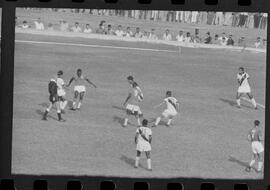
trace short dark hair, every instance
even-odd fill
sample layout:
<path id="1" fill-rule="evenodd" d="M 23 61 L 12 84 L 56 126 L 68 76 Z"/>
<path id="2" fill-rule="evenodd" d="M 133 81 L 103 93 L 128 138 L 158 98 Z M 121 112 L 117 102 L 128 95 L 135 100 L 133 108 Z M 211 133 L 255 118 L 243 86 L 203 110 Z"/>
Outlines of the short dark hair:
<path id="1" fill-rule="evenodd" d="M 142 124 L 142 126 L 147 126 L 148 124 L 148 120 L 147 119 L 143 119 Z"/>
<path id="2" fill-rule="evenodd" d="M 63 75 L 63 71 L 61 70 L 60 69 L 57 73 L 57 75 Z"/>
<path id="3" fill-rule="evenodd" d="M 239 70 L 243 70 L 244 72 L 244 68 L 243 67 L 239 67 Z"/>
<path id="4" fill-rule="evenodd" d="M 82 72 L 82 69 L 77 69 L 77 72 L 80 72 L 78 71 Z"/>
<path id="5" fill-rule="evenodd" d="M 254 123 L 255 126 L 259 126 L 260 125 L 260 121 L 259 120 L 255 120 Z"/>
<path id="6" fill-rule="evenodd" d="M 167 90 L 166 95 L 171 96 L 172 95 L 172 91 L 168 91 Z"/>
<path id="7" fill-rule="evenodd" d="M 134 78 L 132 77 L 134 76 L 128 76 L 127 78 L 128 80 L 132 80 L 132 82 Z"/>

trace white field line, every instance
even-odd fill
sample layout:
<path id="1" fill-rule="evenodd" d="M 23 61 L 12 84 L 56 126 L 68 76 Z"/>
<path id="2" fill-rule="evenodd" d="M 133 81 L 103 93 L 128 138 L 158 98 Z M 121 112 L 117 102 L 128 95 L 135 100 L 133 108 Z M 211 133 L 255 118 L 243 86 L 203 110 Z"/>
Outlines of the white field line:
<path id="1" fill-rule="evenodd" d="M 240 98 L 246 101 L 251 103 L 251 100 L 245 97 Z M 257 103 L 257 105 L 264 109 L 265 109 L 265 106 L 259 103 Z"/>
<path id="2" fill-rule="evenodd" d="M 71 46 L 84 47 L 101 48 L 115 49 L 128 50 L 148 51 L 157 52 L 167 52 L 174 53 L 179 51 L 167 50 L 156 49 L 140 48 L 129 47 L 119 46 L 113 46 L 97 45 L 93 45 L 77 43 L 69 43 L 55 42 L 39 41 L 35 41 L 19 40 L 15 40 L 15 42 L 20 43 L 38 44 L 54 45 Z"/>

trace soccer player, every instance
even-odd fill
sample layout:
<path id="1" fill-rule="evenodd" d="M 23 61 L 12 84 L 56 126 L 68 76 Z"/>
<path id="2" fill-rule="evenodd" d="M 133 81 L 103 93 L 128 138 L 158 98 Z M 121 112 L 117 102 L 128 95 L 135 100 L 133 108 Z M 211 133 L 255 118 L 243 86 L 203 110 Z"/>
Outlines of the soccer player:
<path id="1" fill-rule="evenodd" d="M 43 118 L 41 119 L 46 120 L 47 120 L 47 116 L 51 109 L 53 105 L 56 105 L 58 118 L 59 119 L 57 120 L 62 122 L 66 120 L 62 119 L 61 114 L 60 106 L 59 104 L 57 92 L 57 84 L 55 79 L 51 79 L 48 86 L 48 90 L 50 95 L 49 94 L 49 99 L 50 103 L 46 110 L 45 111 L 44 115 L 43 113 Z"/>
<path id="2" fill-rule="evenodd" d="M 263 160 L 263 156 L 264 148 L 261 142 L 262 140 L 262 134 L 260 129 L 259 128 L 260 122 L 259 120 L 255 120 L 254 122 L 254 126 L 252 130 L 251 129 L 248 135 L 248 140 L 251 141 L 251 146 L 253 154 L 253 157 L 249 165 L 246 169 L 247 172 L 250 172 L 251 169 L 254 164 L 255 164 L 256 160 L 258 161 L 258 169 L 255 171 L 259 172 L 257 173 L 262 172 Z"/>
<path id="3" fill-rule="evenodd" d="M 138 168 L 140 157 L 142 152 L 144 152 L 146 153 L 147 161 L 147 167 L 149 171 L 152 171 L 151 163 L 151 159 L 150 155 L 151 151 L 152 133 L 152 131 L 151 129 L 147 127 L 148 123 L 148 122 L 145 118 L 142 122 L 142 126 L 136 129 L 135 141 L 137 154 L 135 160 L 135 168 Z"/>
<path id="4" fill-rule="evenodd" d="M 127 78 L 128 82 L 131 86 L 128 96 L 125 101 L 123 105 L 126 106 L 126 119 L 125 117 L 123 126 L 126 127 L 128 123 L 128 116 L 130 115 L 134 115 L 137 119 L 138 126 L 142 125 L 140 119 L 143 115 L 138 104 L 143 100 L 143 94 L 140 88 L 136 82 L 134 80 L 133 76 L 128 76 Z"/>
<path id="5" fill-rule="evenodd" d="M 57 77 L 56 81 L 58 89 L 57 90 L 59 104 L 61 111 L 61 113 L 65 113 L 65 111 L 64 110 L 68 102 L 67 101 L 65 97 L 66 93 L 64 88 L 66 87 L 64 80 L 62 79 L 63 73 L 63 71 L 61 70 L 57 72 Z"/>
<path id="6" fill-rule="evenodd" d="M 84 95 L 86 91 L 85 82 L 85 81 L 87 82 L 96 88 L 98 87 L 93 83 L 86 77 L 82 75 L 82 69 L 77 69 L 77 73 L 75 74 L 78 76 L 73 76 L 70 80 L 68 86 L 67 84 L 67 88 L 74 80 L 75 85 L 74 88 L 74 92 L 73 105 L 71 109 L 74 110 L 79 110 L 81 106 Z M 79 97 L 78 105 L 77 103 L 78 95 Z"/>
<path id="7" fill-rule="evenodd" d="M 250 99 L 252 104 L 254 107 L 254 109 L 257 109 L 257 105 L 255 100 L 251 92 L 251 90 L 248 79 L 249 79 L 249 76 L 247 72 L 246 73 L 243 67 L 240 67 L 239 69 L 239 73 L 237 75 L 237 80 L 239 84 L 238 90 L 237 92 L 236 99 L 237 107 L 240 108 L 241 108 L 240 102 L 240 98 L 243 94 L 247 94 L 247 95 Z"/>
<path id="8" fill-rule="evenodd" d="M 173 118 L 178 114 L 179 108 L 179 104 L 176 98 L 172 97 L 172 93 L 171 91 L 167 91 L 166 93 L 166 97 L 162 103 L 154 107 L 156 108 L 166 103 L 167 108 L 163 111 L 162 115 L 157 118 L 153 127 L 156 127 L 159 123 L 161 121 L 161 117 L 168 119 L 166 126 L 170 127 Z"/>

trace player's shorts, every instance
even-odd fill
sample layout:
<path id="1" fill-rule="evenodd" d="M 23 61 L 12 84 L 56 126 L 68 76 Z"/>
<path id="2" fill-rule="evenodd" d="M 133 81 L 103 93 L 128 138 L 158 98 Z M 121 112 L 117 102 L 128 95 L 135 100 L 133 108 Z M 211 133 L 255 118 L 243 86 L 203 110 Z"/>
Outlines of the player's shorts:
<path id="1" fill-rule="evenodd" d="M 136 148 L 136 150 L 142 152 L 151 151 L 151 146 L 149 142 L 143 141 L 138 141 Z"/>
<path id="2" fill-rule="evenodd" d="M 65 90 L 63 89 L 59 89 L 57 92 L 58 96 L 65 96 L 66 94 Z"/>
<path id="3" fill-rule="evenodd" d="M 79 86 L 74 86 L 74 91 L 76 91 L 80 93 L 82 92 L 86 92 L 86 87 L 82 85 L 77 85 Z"/>
<path id="4" fill-rule="evenodd" d="M 127 113 L 129 114 L 138 115 L 142 115 L 142 113 L 139 106 L 137 105 L 127 104 L 126 109 Z"/>
<path id="5" fill-rule="evenodd" d="M 249 85 L 245 85 L 247 86 L 239 86 L 238 91 L 238 93 L 251 93 L 251 89 Z"/>
<path id="6" fill-rule="evenodd" d="M 165 110 L 164 111 L 162 114 L 165 118 L 173 117 L 177 115 L 177 112 L 174 110 L 167 109 Z"/>
<path id="7" fill-rule="evenodd" d="M 264 148 L 261 142 L 257 141 L 253 141 L 251 145 L 252 149 L 252 151 L 254 154 L 258 154 L 264 152 Z"/>
<path id="8" fill-rule="evenodd" d="M 53 104 L 58 100 L 58 96 L 56 95 L 50 95 L 49 97 L 49 101 Z"/>

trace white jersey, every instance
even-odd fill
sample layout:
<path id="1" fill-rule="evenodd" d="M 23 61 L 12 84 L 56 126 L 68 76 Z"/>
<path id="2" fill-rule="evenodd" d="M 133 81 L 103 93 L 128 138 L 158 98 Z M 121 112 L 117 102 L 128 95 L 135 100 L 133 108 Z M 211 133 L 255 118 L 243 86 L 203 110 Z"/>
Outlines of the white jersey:
<path id="1" fill-rule="evenodd" d="M 248 80 L 249 76 L 248 73 L 244 72 L 243 74 L 238 73 L 237 76 L 237 80 L 241 82 L 240 85 L 240 86 L 245 87 L 245 86 L 249 86 Z"/>
<path id="2" fill-rule="evenodd" d="M 177 112 L 177 106 L 178 102 L 176 98 L 172 97 L 168 97 L 163 100 L 165 101 L 167 108 L 167 110 L 169 110 L 173 112 Z"/>
<path id="3" fill-rule="evenodd" d="M 138 135 L 136 150 L 142 152 L 147 151 L 151 151 L 151 145 L 149 141 L 150 137 L 151 135 L 152 137 L 152 130 L 150 128 L 146 127 L 142 127 L 144 126 L 137 128 L 136 132 Z M 141 136 L 143 136 L 148 140 L 146 140 Z"/>
<path id="4" fill-rule="evenodd" d="M 58 96 L 64 96 L 66 94 L 64 88 L 63 87 L 65 83 L 63 79 L 62 78 L 58 78 L 56 79 L 57 87 L 58 87 L 57 90 Z"/>

